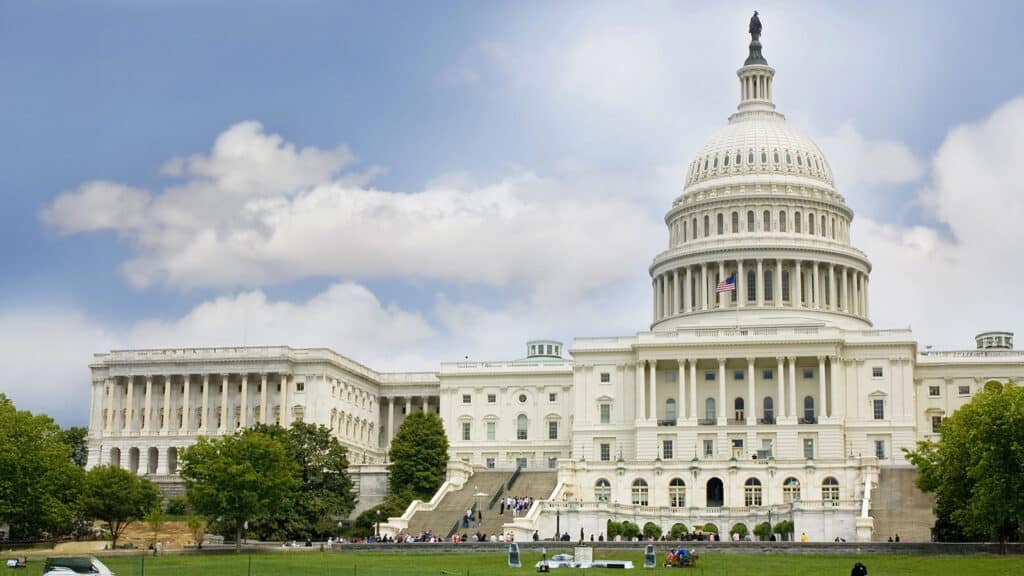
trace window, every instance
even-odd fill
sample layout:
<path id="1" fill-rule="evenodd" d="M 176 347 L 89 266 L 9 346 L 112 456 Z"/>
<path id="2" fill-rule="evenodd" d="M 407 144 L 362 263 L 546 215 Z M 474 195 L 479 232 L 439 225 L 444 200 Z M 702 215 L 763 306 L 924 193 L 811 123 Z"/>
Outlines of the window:
<path id="1" fill-rule="evenodd" d="M 755 219 L 753 211 L 748 211 L 747 216 L 747 232 L 751 232 L 755 231 Z"/>
<path id="2" fill-rule="evenodd" d="M 763 423 L 774 423 L 774 403 L 772 397 L 765 397 L 763 401 Z"/>
<path id="3" fill-rule="evenodd" d="M 771 369 L 766 369 L 764 370 L 763 371 L 763 375 L 762 375 L 764 380 L 772 380 L 773 378 L 773 370 Z"/>
<path id="4" fill-rule="evenodd" d="M 528 440 L 528 417 L 524 414 L 520 414 L 517 418 L 517 440 Z"/>
<path id="5" fill-rule="evenodd" d="M 705 381 L 715 381 L 715 372 L 713 371 L 706 371 L 705 374 Z"/>
<path id="6" fill-rule="evenodd" d="M 741 163 L 741 155 L 738 151 L 735 158 L 735 163 L 738 167 Z"/>
<path id="7" fill-rule="evenodd" d="M 752 506 L 762 506 L 762 488 L 760 480 L 756 478 L 750 478 L 745 481 L 744 489 L 745 505 L 749 507 Z"/>
<path id="8" fill-rule="evenodd" d="M 702 445 L 703 447 L 703 455 L 706 457 L 712 457 L 714 454 L 714 439 L 703 439 Z"/>
<path id="9" fill-rule="evenodd" d="M 744 440 L 741 438 L 731 438 L 732 450 L 732 458 L 739 458 L 742 456 L 744 444 Z"/>
<path id="10" fill-rule="evenodd" d="M 805 396 L 803 403 L 804 411 L 804 423 L 815 423 L 815 399 L 811 396 Z"/>
<path id="11" fill-rule="evenodd" d="M 605 403 L 600 405 L 600 424 L 610 424 L 610 404 Z"/>
<path id="12" fill-rule="evenodd" d="M 703 219 L 703 223 L 704 237 L 708 237 L 710 234 L 710 219 L 708 215 L 704 215 Z"/>
<path id="13" fill-rule="evenodd" d="M 471 438 L 471 422 L 462 422 L 462 441 L 469 441 Z"/>
<path id="14" fill-rule="evenodd" d="M 673 440 L 663 440 L 662 445 L 662 460 L 671 460 L 673 457 Z"/>
<path id="15" fill-rule="evenodd" d="M 787 269 L 782 272 L 782 298 L 785 302 L 790 300 L 790 273 Z"/>
<path id="16" fill-rule="evenodd" d="M 487 396 L 487 400 L 488 404 L 495 404 L 496 402 L 496 394 L 488 394 Z"/>
<path id="17" fill-rule="evenodd" d="M 665 419 L 669 421 L 674 423 L 677 417 L 676 410 L 676 401 L 672 398 L 666 399 L 665 408 Z"/>
<path id="18" fill-rule="evenodd" d="M 551 456 L 552 457 L 548 457 L 547 463 L 548 465 L 548 469 L 557 469 L 557 457 Z"/>
<path id="19" fill-rule="evenodd" d="M 804 458 L 811 461 L 814 457 L 814 440 L 811 438 L 803 438 L 803 446 Z"/>
<path id="20" fill-rule="evenodd" d="M 598 502 L 609 502 L 611 493 L 611 486 L 609 481 L 603 478 L 597 480 L 595 484 L 595 500 Z"/>
<path id="21" fill-rule="evenodd" d="M 774 163 L 779 163 L 780 161 L 779 155 L 777 150 L 775 150 L 773 155 Z"/>
<path id="22" fill-rule="evenodd" d="M 783 482 L 783 503 L 799 502 L 801 499 L 801 489 L 799 480 L 790 476 Z"/>
<path id="23" fill-rule="evenodd" d="M 750 269 L 747 273 L 746 287 L 747 293 L 747 301 L 752 302 L 756 301 L 756 271 Z"/>
<path id="24" fill-rule="evenodd" d="M 488 421 L 486 424 L 486 430 L 487 440 L 492 441 L 496 439 L 496 422 L 492 421 Z"/>
<path id="25" fill-rule="evenodd" d="M 649 506 L 649 501 L 648 486 L 645 480 L 641 479 L 637 479 L 632 483 L 631 494 L 631 501 L 634 506 Z"/>
<path id="26" fill-rule="evenodd" d="M 557 393 L 553 392 L 549 392 L 549 402 L 552 403 L 557 402 Z"/>
<path id="27" fill-rule="evenodd" d="M 716 407 L 714 398 L 707 398 L 705 404 L 705 418 L 708 420 L 716 420 Z"/>
<path id="28" fill-rule="evenodd" d="M 748 164 L 753 164 L 754 162 L 754 153 L 751 149 L 748 154 Z"/>
<path id="29" fill-rule="evenodd" d="M 295 387 L 296 385 L 296 392 L 304 392 L 304 382 L 296 382 Z"/>
<path id="30" fill-rule="evenodd" d="M 682 240 L 685 242 L 688 236 L 687 222 L 683 220 L 682 225 Z"/>
<path id="31" fill-rule="evenodd" d="M 721 236 L 724 232 L 724 217 L 722 213 L 718 213 L 716 218 L 717 228 L 717 234 Z"/>
<path id="32" fill-rule="evenodd" d="M 884 420 L 884 399 L 872 399 L 873 413 L 873 418 L 876 420 Z"/>
<path id="33" fill-rule="evenodd" d="M 675 370 L 670 370 L 663 373 L 663 377 L 664 381 L 668 383 L 672 383 L 676 382 L 676 378 L 677 374 Z"/>
<path id="34" fill-rule="evenodd" d="M 490 469 L 492 469 L 496 467 L 496 461 L 494 457 L 487 457 L 485 461 L 486 463 L 486 467 Z"/>
<path id="35" fill-rule="evenodd" d="M 763 213 L 763 229 L 766 233 L 771 231 L 771 215 L 770 211 L 765 210 Z"/>
<path id="36" fill-rule="evenodd" d="M 822 483 L 822 501 L 839 501 L 839 482 L 833 477 L 826 477 Z"/>
<path id="37" fill-rule="evenodd" d="M 815 225 L 813 214 L 808 214 L 808 234 L 809 234 L 813 235 L 815 232 L 814 227 L 815 229 L 814 223 Z"/>
<path id="38" fill-rule="evenodd" d="M 970 386 L 968 385 L 962 385 L 958 386 L 958 394 L 961 396 L 966 396 L 970 394 Z"/>
<path id="39" fill-rule="evenodd" d="M 738 371 L 734 371 L 734 380 L 744 380 L 744 372 L 741 370 L 736 370 Z"/>
<path id="40" fill-rule="evenodd" d="M 881 367 L 875 366 L 877 367 L 872 367 L 872 377 L 875 378 L 879 378 L 883 377 L 883 368 Z"/>
<path id="41" fill-rule="evenodd" d="M 558 421 L 548 421 L 548 432 L 549 440 L 558 440 Z"/>
<path id="42" fill-rule="evenodd" d="M 780 211 L 778 216 L 779 222 L 779 232 L 787 232 L 786 212 Z"/>
<path id="43" fill-rule="evenodd" d="M 523 404 L 527 402 L 527 396 L 524 394 L 520 394 L 518 397 L 518 399 L 519 403 Z"/>
<path id="44" fill-rule="evenodd" d="M 528 467 L 528 459 L 525 457 L 518 457 L 515 459 L 516 467 L 518 468 L 522 468 L 524 469 Z"/>
<path id="45" fill-rule="evenodd" d="M 827 236 L 826 235 L 826 218 L 823 214 L 821 217 L 820 235 L 823 237 Z"/>
<path id="46" fill-rule="evenodd" d="M 939 433 L 941 425 L 942 420 L 942 416 L 936 416 L 931 416 L 931 428 L 933 433 Z"/>
<path id="47" fill-rule="evenodd" d="M 728 167 L 730 163 L 730 153 L 729 155 L 728 153 L 724 155 L 724 166 Z"/>
<path id="48" fill-rule="evenodd" d="M 803 378 L 806 379 L 813 379 L 814 375 L 814 370 L 812 369 L 803 369 L 802 374 Z"/>
<path id="49" fill-rule="evenodd" d="M 794 233 L 801 233 L 801 228 L 802 224 L 800 212 L 794 212 Z"/>
<path id="50" fill-rule="evenodd" d="M 769 302 L 774 299 L 774 271 L 767 269 L 763 271 L 764 281 L 764 299 Z"/>
<path id="51" fill-rule="evenodd" d="M 697 220 L 695 216 L 692 220 L 691 227 L 692 239 L 697 239 L 698 235 L 698 231 Z"/>
<path id="52" fill-rule="evenodd" d="M 610 461 L 610 443 L 601 443 L 600 446 L 600 461 Z"/>
<path id="53" fill-rule="evenodd" d="M 831 237 L 833 240 L 836 239 L 836 224 L 834 216 L 831 220 L 831 227 L 830 225 L 831 233 Z"/>
<path id="54" fill-rule="evenodd" d="M 932 397 L 938 397 L 940 396 L 941 390 L 940 386 L 929 386 L 929 396 Z"/>
<path id="55" fill-rule="evenodd" d="M 733 211 L 731 217 L 731 233 L 739 233 L 739 216 L 738 212 Z"/>
<path id="56" fill-rule="evenodd" d="M 604 372 L 603 371 L 600 375 L 600 382 L 603 383 L 610 383 L 610 373 Z"/>
<path id="57" fill-rule="evenodd" d="M 876 439 L 874 442 L 875 452 L 875 456 L 880 460 L 886 459 L 885 440 Z"/>
<path id="58" fill-rule="evenodd" d="M 682 508 L 686 506 L 685 489 L 685 484 L 683 480 L 679 478 L 674 478 L 670 481 L 669 488 L 669 502 L 671 507 L 676 508 Z"/>
<path id="59" fill-rule="evenodd" d="M 744 420 L 744 399 L 741 397 L 737 397 L 734 402 L 734 418 L 737 420 Z"/>
<path id="60" fill-rule="evenodd" d="M 469 394 L 463 394 L 462 397 L 462 403 L 465 404 L 471 404 L 471 395 Z"/>
<path id="61" fill-rule="evenodd" d="M 792 159 L 790 153 L 787 151 L 785 155 L 787 165 L 792 163 Z"/>
<path id="62" fill-rule="evenodd" d="M 719 167 L 718 166 L 718 159 L 717 154 L 714 159 L 712 167 L 715 168 Z"/>
<path id="63" fill-rule="evenodd" d="M 761 162 L 762 164 L 767 163 L 767 156 L 766 152 L 762 151 L 761 154 Z"/>

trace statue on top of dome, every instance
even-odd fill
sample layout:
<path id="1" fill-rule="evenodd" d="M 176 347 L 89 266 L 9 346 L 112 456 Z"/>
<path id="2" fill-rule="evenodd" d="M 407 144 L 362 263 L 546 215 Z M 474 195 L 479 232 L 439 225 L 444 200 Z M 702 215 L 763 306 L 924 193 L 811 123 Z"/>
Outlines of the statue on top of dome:
<path id="1" fill-rule="evenodd" d="M 749 25 L 748 31 L 752 38 L 752 42 L 758 42 L 762 31 L 762 25 L 760 20 L 758 16 L 758 11 L 755 10 L 753 15 L 750 20 Z"/>

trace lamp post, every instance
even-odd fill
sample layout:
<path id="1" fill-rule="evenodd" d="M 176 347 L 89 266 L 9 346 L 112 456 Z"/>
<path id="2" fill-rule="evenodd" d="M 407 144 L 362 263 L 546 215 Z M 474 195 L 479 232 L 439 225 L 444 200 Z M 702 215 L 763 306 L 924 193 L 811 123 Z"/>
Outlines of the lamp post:
<path id="1" fill-rule="evenodd" d="M 380 515 L 381 513 L 379 509 L 375 512 L 376 518 L 376 542 L 379 542 L 380 538 Z"/>

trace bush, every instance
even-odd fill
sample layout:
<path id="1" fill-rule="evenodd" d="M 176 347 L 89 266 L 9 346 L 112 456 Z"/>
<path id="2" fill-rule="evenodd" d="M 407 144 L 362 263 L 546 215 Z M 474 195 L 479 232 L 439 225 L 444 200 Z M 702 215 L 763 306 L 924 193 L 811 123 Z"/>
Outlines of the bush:
<path id="1" fill-rule="evenodd" d="M 706 523 L 702 528 L 703 533 L 710 533 L 719 534 L 719 529 L 715 524 L 711 523 Z"/>
<path id="2" fill-rule="evenodd" d="M 662 528 L 658 524 L 651 522 L 647 522 L 643 527 L 643 536 L 647 539 L 659 539 L 663 533 Z"/>
<path id="3" fill-rule="evenodd" d="M 741 539 L 745 538 L 748 534 L 748 530 L 746 526 L 741 523 L 736 523 L 730 530 L 730 534 L 738 534 Z"/>
<path id="4" fill-rule="evenodd" d="M 670 535 L 673 540 L 681 540 L 689 532 L 686 525 L 682 523 L 673 524 L 670 530 Z"/>
<path id="5" fill-rule="evenodd" d="M 622 535 L 622 523 L 608 519 L 606 528 L 608 541 L 612 541 L 617 536 Z"/>
<path id="6" fill-rule="evenodd" d="M 621 534 L 623 538 L 629 540 L 633 540 L 639 537 L 641 533 L 641 531 L 638 525 L 634 523 L 627 521 L 622 522 L 622 527 Z"/>
<path id="7" fill-rule="evenodd" d="M 753 531 L 755 536 L 760 540 L 769 540 L 772 532 L 772 526 L 767 522 L 763 522 L 754 527 Z"/>
<path id="8" fill-rule="evenodd" d="M 405 494 L 403 495 L 393 495 L 386 498 L 384 502 L 359 514 L 354 521 L 349 534 L 357 537 L 367 537 L 375 535 L 377 522 L 386 523 L 390 517 L 401 516 L 411 501 L 411 495 Z"/>
<path id="9" fill-rule="evenodd" d="M 794 524 L 791 520 L 788 520 L 777 523 L 774 528 L 774 532 L 778 534 L 784 538 L 781 539 L 786 539 L 787 536 L 791 536 L 794 531 Z"/>
<path id="10" fill-rule="evenodd" d="M 183 496 L 175 496 L 168 500 L 165 507 L 165 511 L 167 515 L 176 516 L 183 516 L 188 514 L 189 509 L 187 499 Z"/>

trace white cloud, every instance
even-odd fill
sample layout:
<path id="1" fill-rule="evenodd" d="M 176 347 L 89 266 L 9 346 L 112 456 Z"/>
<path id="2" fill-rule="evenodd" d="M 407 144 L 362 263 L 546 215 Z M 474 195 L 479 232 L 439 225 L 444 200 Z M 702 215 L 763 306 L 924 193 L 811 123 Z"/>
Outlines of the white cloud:
<path id="1" fill-rule="evenodd" d="M 114 182 L 102 181 L 92 181 L 84 184 L 72 193 L 62 194 L 51 204 L 41 211 L 40 216 L 44 222 L 59 229 L 64 234 L 106 230 L 136 231 L 143 227 L 150 201 L 150 196 L 147 191 Z"/>
<path id="2" fill-rule="evenodd" d="M 917 181 L 924 175 L 925 169 L 924 163 L 903 143 L 889 140 L 867 140 L 850 121 L 841 124 L 834 134 L 822 138 L 819 143 L 829 160 L 839 187 L 843 189 L 856 189 L 866 184 L 897 184 Z"/>

